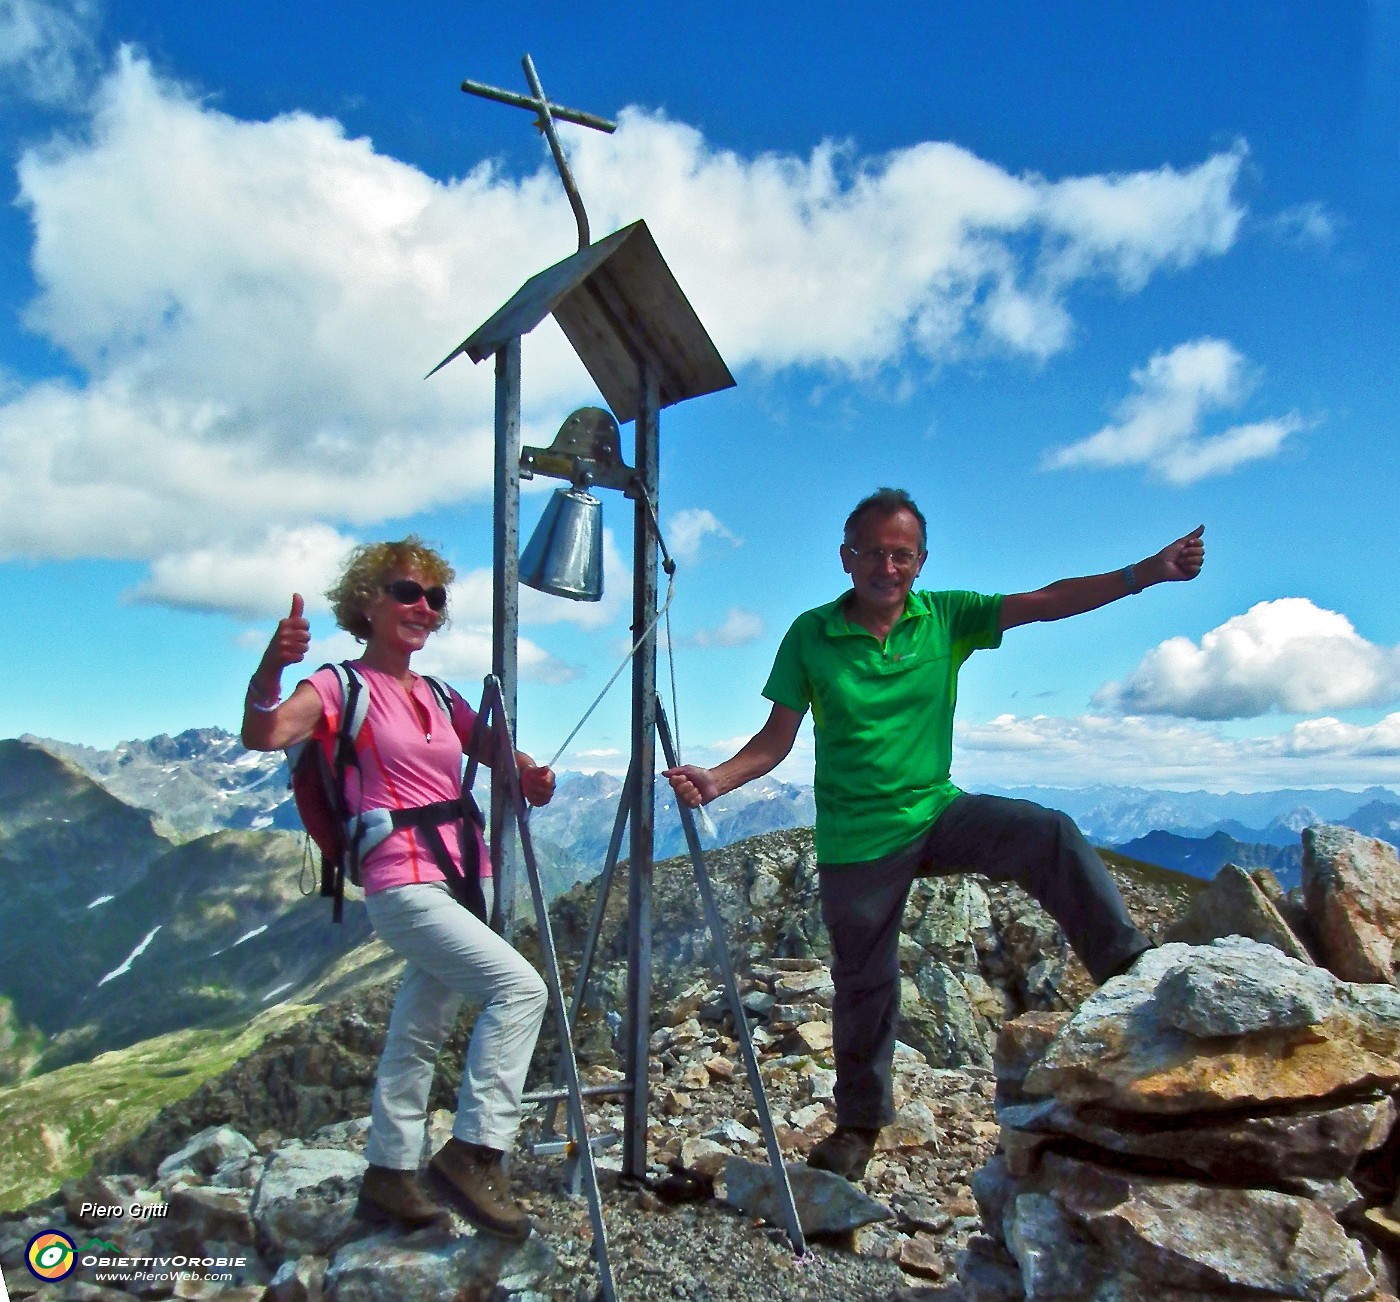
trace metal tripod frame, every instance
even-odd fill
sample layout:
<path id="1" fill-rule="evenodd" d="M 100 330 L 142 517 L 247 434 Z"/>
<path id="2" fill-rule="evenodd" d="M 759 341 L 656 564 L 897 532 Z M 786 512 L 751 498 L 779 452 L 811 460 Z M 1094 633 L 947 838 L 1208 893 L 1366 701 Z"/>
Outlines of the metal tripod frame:
<path id="1" fill-rule="evenodd" d="M 520 561 L 519 508 L 521 475 L 548 474 L 548 457 L 535 457 L 522 469 L 521 422 L 521 343 L 549 315 L 555 319 L 619 424 L 634 422 L 634 465 L 594 476 L 595 486 L 618 488 L 634 501 L 630 767 L 608 858 L 615 868 L 625 829 L 629 834 L 627 973 L 624 1058 L 626 1087 L 580 1088 L 549 930 L 516 777 L 492 783 L 491 856 L 496 886 L 492 925 L 508 942 L 514 935 L 515 876 L 520 852 L 525 856 L 562 1031 L 574 1145 L 589 1187 L 605 1299 L 613 1296 L 582 1103 L 585 1094 L 615 1093 L 624 1097 L 622 1172 L 633 1179 L 646 1178 L 652 963 L 652 892 L 658 729 L 668 751 L 671 739 L 656 696 L 659 530 L 656 525 L 660 413 L 663 408 L 734 386 L 732 376 L 641 220 L 591 244 L 581 220 L 579 251 L 538 273 L 429 373 L 434 374 L 458 356 L 495 361 L 495 413 L 491 701 L 505 720 L 516 718 Z M 711 929 L 711 943 L 725 980 L 785 1209 L 789 1236 L 798 1253 L 805 1249 L 724 942 L 689 811 L 685 811 L 686 833 Z M 574 112 L 549 103 L 532 76 L 533 98 L 521 105 L 561 119 Z M 521 98 L 466 82 L 463 88 L 511 103 Z"/>
<path id="2" fill-rule="evenodd" d="M 569 1013 L 565 1006 L 549 915 L 529 829 L 528 811 L 515 761 L 516 748 L 501 683 L 494 675 L 486 676 L 479 718 L 493 740 L 495 761 L 492 767 L 492 797 L 501 787 L 517 832 L 533 903 L 546 984 L 560 1034 L 560 1072 L 563 1076 L 572 1132 L 576 1140 L 575 1157 L 588 1200 L 596 1261 L 600 1276 L 600 1292 L 606 1302 L 614 1302 L 616 1295 L 601 1206 L 601 1197 L 583 1103 L 583 1091 L 573 1048 Z"/>
<path id="3" fill-rule="evenodd" d="M 726 940 L 723 919 L 717 907 L 701 848 L 693 810 L 678 802 L 678 808 L 705 921 L 712 961 L 719 970 L 774 1179 L 775 1190 L 790 1243 L 799 1255 L 806 1251 L 806 1244 L 762 1081 L 759 1066 Z M 632 773 L 629 769 L 611 838 L 607 860 L 598 881 L 592 919 L 579 962 L 569 1014 L 569 1026 L 575 1025 L 582 1008 L 616 870 L 622 832 L 627 819 Z M 678 761 L 667 716 L 659 698 L 655 701 L 657 729 L 668 768 L 675 766 Z M 557 1092 L 528 1096 L 533 1101 L 554 1100 L 545 1116 L 544 1134 L 552 1135 L 557 1118 Z M 596 1092 L 629 1092 L 629 1083 Z"/>

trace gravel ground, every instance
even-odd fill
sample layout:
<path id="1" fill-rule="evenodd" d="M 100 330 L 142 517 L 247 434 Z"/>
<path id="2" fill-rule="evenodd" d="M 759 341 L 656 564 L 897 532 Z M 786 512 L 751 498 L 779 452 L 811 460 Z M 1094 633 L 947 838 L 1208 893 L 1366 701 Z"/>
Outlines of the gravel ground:
<path id="1" fill-rule="evenodd" d="M 893 1210 L 894 1218 L 829 1240 L 811 1242 L 805 1257 L 796 1257 L 783 1230 L 748 1218 L 717 1197 L 669 1206 L 652 1189 L 618 1177 L 618 1147 L 598 1154 L 604 1220 L 617 1295 L 622 1299 L 814 1300 L 895 1299 L 962 1302 L 955 1274 L 955 1255 L 979 1226 L 967 1179 L 992 1155 L 997 1127 L 992 1119 L 992 1083 L 988 1074 L 912 1067 L 900 1073 L 898 1098 L 916 1099 L 937 1117 L 937 1140 L 877 1153 L 860 1187 Z M 559 1259 L 558 1299 L 590 1299 L 599 1284 L 587 1199 L 568 1196 L 565 1158 L 535 1157 L 523 1143 L 514 1160 L 515 1189 Z M 737 1079 L 693 1095 L 694 1108 L 652 1132 L 652 1160 L 676 1148 L 679 1138 L 697 1136 L 730 1117 L 756 1128 L 746 1083 Z M 808 1147 L 832 1128 L 826 1117 L 800 1131 L 778 1124 L 780 1140 L 790 1160 L 800 1160 Z M 768 1092 L 776 1119 L 801 1097 L 779 1085 Z M 589 1122 L 595 1135 L 617 1123 L 616 1105 L 605 1105 Z M 730 1144 L 731 1151 L 761 1162 L 765 1155 L 762 1145 Z M 920 1259 L 920 1275 L 901 1269 L 901 1255 Z M 656 1097 L 663 1097 L 670 1083 L 664 1076 L 653 1080 Z M 654 1166 L 653 1178 L 665 1176 L 665 1166 Z"/>

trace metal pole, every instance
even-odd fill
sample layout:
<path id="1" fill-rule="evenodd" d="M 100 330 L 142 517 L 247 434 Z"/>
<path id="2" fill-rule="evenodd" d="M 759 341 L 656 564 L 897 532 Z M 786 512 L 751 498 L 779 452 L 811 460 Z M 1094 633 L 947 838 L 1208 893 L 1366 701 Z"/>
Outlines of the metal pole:
<path id="1" fill-rule="evenodd" d="M 560 1036 L 560 1059 L 568 1095 L 572 1134 L 577 1138 L 582 1183 L 587 1194 L 594 1239 L 595 1256 L 601 1279 L 600 1293 L 605 1302 L 615 1302 L 616 1297 L 591 1141 L 588 1133 L 582 1087 L 572 1043 L 569 1018 L 563 994 L 549 914 L 528 825 L 528 807 L 521 790 L 519 774 L 513 759 L 514 735 L 511 716 L 504 706 L 502 684 L 493 678 L 487 680 L 482 709 L 492 721 L 497 761 L 493 773 L 493 795 L 499 787 L 518 830 L 535 916 L 545 979 Z"/>
<path id="2" fill-rule="evenodd" d="M 580 251 L 588 247 L 590 243 L 589 225 L 584 206 L 556 131 L 550 105 L 545 95 L 529 53 L 523 56 L 522 65 L 539 107 L 538 124 L 546 135 L 553 157 L 576 221 Z"/>
<path id="3" fill-rule="evenodd" d="M 628 1000 L 626 1076 L 634 1091 L 628 1101 L 624 1131 L 623 1173 L 639 1178 L 646 1176 L 652 940 L 652 891 L 656 758 L 656 636 L 653 628 L 634 655 L 632 679 L 632 809 L 630 815 L 628 978 Z M 632 631 L 634 639 L 651 625 L 656 611 L 658 580 L 657 545 L 646 500 L 657 501 L 659 445 L 659 395 L 657 375 L 644 361 L 638 361 L 640 403 L 635 420 L 635 468 L 645 495 L 634 501 L 634 595 Z"/>
<path id="4" fill-rule="evenodd" d="M 622 840 L 632 806 L 634 768 L 629 766 L 620 796 L 603 872 L 597 880 L 594 909 L 590 926 L 578 963 L 569 1017 L 571 1028 L 575 1025 L 582 1008 L 618 862 Z M 546 1112 L 541 1134 L 547 1139 L 553 1135 L 557 1122 L 557 1110 L 553 1106 Z M 556 1072 L 556 1085 L 560 1078 Z"/>
<path id="5" fill-rule="evenodd" d="M 515 719 L 516 706 L 519 599 L 519 472 L 520 458 L 521 338 L 515 335 L 496 352 L 493 560 L 493 622 L 492 673 L 500 685 L 504 709 L 509 719 Z M 494 780 L 491 793 L 491 855 L 495 886 L 492 925 L 509 942 L 513 942 L 515 927 L 515 900 L 518 865 L 515 822 L 507 817 L 508 793 Z"/>
<path id="6" fill-rule="evenodd" d="M 707 925 L 712 957 L 720 971 L 730 1011 L 774 1178 L 775 1192 L 794 1251 L 800 1255 L 806 1252 L 806 1244 L 761 1076 L 725 935 L 723 918 L 715 901 L 701 849 L 693 810 L 678 800 L 677 805 Z M 664 756 L 669 768 L 677 764 L 678 760 L 664 709 L 658 698 L 656 705 L 656 720 Z"/>

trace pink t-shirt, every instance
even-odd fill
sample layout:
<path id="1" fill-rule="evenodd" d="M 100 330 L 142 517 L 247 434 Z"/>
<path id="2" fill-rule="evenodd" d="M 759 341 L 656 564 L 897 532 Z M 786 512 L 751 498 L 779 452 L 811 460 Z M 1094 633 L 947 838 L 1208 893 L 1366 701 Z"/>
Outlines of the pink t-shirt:
<path id="1" fill-rule="evenodd" d="M 450 728 L 430 686 L 419 676 L 408 693 L 393 677 L 357 661 L 353 663 L 365 682 L 370 707 L 356 743 L 358 768 L 347 771 L 347 804 L 351 810 L 409 808 L 455 798 L 459 794 L 464 742 L 469 741 L 477 714 L 454 689 L 450 692 L 453 708 Z M 398 829 L 365 857 L 361 875 L 367 895 L 405 884 L 445 880 L 421 831 L 413 827 Z M 326 666 L 307 679 L 322 701 L 322 717 L 312 736 L 330 752 L 340 722 L 341 688 L 334 670 Z M 442 825 L 443 840 L 454 863 L 461 867 L 460 847 L 452 825 Z M 480 830 L 474 826 L 481 876 L 490 877 L 492 868 Z"/>

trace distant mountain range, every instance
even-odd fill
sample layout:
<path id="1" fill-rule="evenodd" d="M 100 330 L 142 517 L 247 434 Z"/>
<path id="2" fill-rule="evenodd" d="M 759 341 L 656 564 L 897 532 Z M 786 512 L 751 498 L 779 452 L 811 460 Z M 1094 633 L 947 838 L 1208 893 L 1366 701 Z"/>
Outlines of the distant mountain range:
<path id="1" fill-rule="evenodd" d="M 70 761 L 126 803 L 149 810 L 184 835 L 229 829 L 299 828 L 287 789 L 285 764 L 280 753 L 247 752 L 233 735 L 214 727 L 122 743 L 108 751 L 27 735 L 19 739 Z M 1180 792 L 1100 785 L 1080 788 L 1016 787 L 987 788 L 994 793 L 1031 799 L 1069 813 L 1095 843 L 1116 846 L 1158 830 L 1201 839 L 1221 830 L 1243 843 L 1293 845 L 1303 827 L 1317 821 L 1344 823 L 1370 835 L 1400 837 L 1400 793 L 1377 785 L 1358 792 L 1339 789 L 1287 789 L 1246 793 Z M 810 824 L 815 814 L 810 787 L 766 779 L 731 793 L 709 808 L 723 844 L 762 831 Z M 597 818 L 583 816 L 591 806 L 615 805 L 621 781 L 609 775 L 564 772 L 554 804 L 534 814 L 535 835 L 589 856 L 605 852 L 612 816 L 601 831 L 562 830 L 555 824 L 596 824 Z M 679 848 L 681 833 L 664 782 L 658 785 L 658 835 Z"/>
<path id="2" fill-rule="evenodd" d="M 1376 785 L 1359 792 L 1340 789 L 1285 789 L 1249 793 L 1175 792 L 1103 785 L 1083 788 L 1015 787 L 990 790 L 1037 801 L 1070 814 L 1094 843 L 1118 846 L 1157 830 L 1200 839 L 1222 830 L 1243 843 L 1286 845 L 1296 843 L 1303 827 L 1316 822 L 1338 823 L 1393 841 L 1400 831 L 1400 793 Z"/>
<path id="3" fill-rule="evenodd" d="M 332 925 L 328 901 L 301 892 L 317 888 L 279 754 L 250 753 L 221 729 L 200 729 L 100 750 L 30 737 L 0 741 L 0 885 L 8 905 L 4 947 L 0 947 L 0 1085 L 177 1029 L 234 1027 L 278 1003 L 315 1001 L 385 961 L 382 950 L 358 953 L 371 939 L 363 909 L 348 908 L 344 926 Z M 606 774 L 565 774 L 552 805 L 534 813 L 531 824 L 549 899 L 602 870 L 622 783 Z M 812 823 L 811 793 L 775 781 L 757 784 L 713 807 L 723 843 L 762 831 Z M 681 852 L 684 837 L 665 783 L 657 801 L 657 856 Z"/>
<path id="4" fill-rule="evenodd" d="M 19 739 L 74 764 L 121 801 L 152 813 L 177 836 L 203 835 L 219 829 L 300 831 L 300 823 L 288 789 L 286 764 L 281 752 L 248 752 L 233 735 L 215 727 L 121 743 L 110 751 L 26 735 Z M 560 773 L 555 800 L 531 815 L 531 831 L 542 860 L 547 860 L 551 896 L 602 870 L 622 785 L 620 779 L 604 773 Z M 811 825 L 816 815 L 811 789 L 768 778 L 756 781 L 709 806 L 720 846 L 767 831 Z M 664 857 L 684 851 L 684 835 L 668 785 L 660 781 L 656 801 L 656 854 Z"/>
<path id="5" fill-rule="evenodd" d="M 1221 829 L 1203 837 L 1189 837 L 1162 831 L 1155 831 L 1113 848 L 1126 856 L 1209 880 L 1228 862 L 1245 869 L 1268 868 L 1286 890 L 1301 885 L 1302 853 L 1300 840 L 1285 846 L 1240 841 Z"/>
<path id="6" fill-rule="evenodd" d="M 188 1036 L 190 1058 L 223 1052 L 233 1037 L 383 976 L 394 960 L 371 936 L 363 909 L 347 908 L 345 926 L 333 926 L 327 901 L 302 895 L 303 846 L 281 756 L 246 752 L 232 735 L 217 729 L 197 729 L 100 750 L 30 737 L 0 741 L 0 885 L 8 906 L 0 957 L 0 1095 L 11 1096 L 3 1087 L 112 1050 L 157 1043 L 157 1037 Z M 1097 843 L 1115 846 L 1134 859 L 1209 879 L 1227 859 L 1248 867 L 1268 865 L 1288 887 L 1297 883 L 1300 829 L 1314 821 L 1338 822 L 1392 841 L 1400 840 L 1400 797 L 1386 788 L 1217 794 L 1166 792 L 1107 786 L 1087 789 L 1013 788 L 1000 793 L 1031 798 L 1069 812 Z M 534 812 L 531 824 L 551 898 L 602 870 L 622 782 L 607 774 L 564 773 L 551 806 Z M 767 779 L 725 796 L 709 809 L 719 835 L 706 848 L 813 823 L 812 789 Z M 668 786 L 659 782 L 656 809 L 657 858 L 683 851 L 682 829 Z M 184 1069 L 162 1059 L 150 1097 Z"/>
<path id="7" fill-rule="evenodd" d="M 1101 787 L 1080 790 L 1032 788 L 1007 791 L 1061 809 L 1073 816 L 1091 840 L 1138 860 L 1210 880 L 1226 862 L 1249 869 L 1268 867 L 1287 890 L 1301 884 L 1301 829 L 1319 822 L 1336 823 L 1400 845 L 1400 796 L 1384 787 L 1371 787 L 1359 793 L 1336 789 L 1289 789 L 1257 793 L 1167 792 Z"/>
<path id="8" fill-rule="evenodd" d="M 0 1083 L 188 1026 L 236 1026 L 279 1001 L 312 998 L 343 956 L 370 937 L 363 910 L 347 910 L 344 926 L 332 926 L 326 902 L 300 894 L 301 840 L 286 833 L 214 832 L 176 844 L 149 811 L 124 803 L 68 762 L 33 744 L 0 740 L 0 885 L 6 904 L 5 944 L 0 949 Z"/>
<path id="9" fill-rule="evenodd" d="M 24 734 L 19 740 L 67 760 L 126 803 L 152 812 L 179 835 L 198 835 L 220 830 L 297 830 L 301 827 L 288 791 L 286 763 L 281 752 L 254 752 L 246 750 L 235 736 L 219 728 L 198 728 L 180 733 L 124 742 L 109 751 Z"/>

